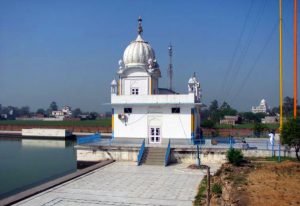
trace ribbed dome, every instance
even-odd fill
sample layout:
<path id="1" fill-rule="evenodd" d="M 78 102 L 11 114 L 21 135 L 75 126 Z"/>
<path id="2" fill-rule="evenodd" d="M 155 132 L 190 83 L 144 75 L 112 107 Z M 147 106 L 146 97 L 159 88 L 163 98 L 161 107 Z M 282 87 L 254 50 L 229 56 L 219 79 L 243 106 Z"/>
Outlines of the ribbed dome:
<path id="1" fill-rule="evenodd" d="M 123 60 L 125 65 L 128 66 L 136 64 L 148 64 L 148 60 L 150 59 L 154 60 L 155 58 L 155 53 L 154 51 L 148 43 L 143 40 L 140 34 L 139 34 L 136 40 L 130 43 L 130 44 L 125 50 L 123 56 Z"/>

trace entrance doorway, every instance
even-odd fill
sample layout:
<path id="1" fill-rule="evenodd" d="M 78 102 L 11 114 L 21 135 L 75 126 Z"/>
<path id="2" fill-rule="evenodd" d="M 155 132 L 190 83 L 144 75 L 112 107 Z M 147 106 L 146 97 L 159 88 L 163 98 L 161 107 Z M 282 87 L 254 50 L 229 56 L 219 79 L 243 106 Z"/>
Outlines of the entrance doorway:
<path id="1" fill-rule="evenodd" d="M 159 127 L 150 127 L 149 130 L 149 143 L 154 143 L 158 144 L 161 143 L 161 128 Z"/>

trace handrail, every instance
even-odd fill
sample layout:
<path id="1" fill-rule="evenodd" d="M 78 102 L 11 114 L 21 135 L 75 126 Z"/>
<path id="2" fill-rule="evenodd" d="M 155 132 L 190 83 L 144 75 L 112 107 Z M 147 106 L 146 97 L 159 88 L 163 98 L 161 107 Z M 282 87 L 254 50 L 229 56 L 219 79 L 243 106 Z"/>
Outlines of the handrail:
<path id="1" fill-rule="evenodd" d="M 137 159 L 137 165 L 140 166 L 142 158 L 144 153 L 145 147 L 145 139 L 144 139 L 140 148 L 139 153 Z"/>
<path id="2" fill-rule="evenodd" d="M 99 142 L 101 139 L 101 133 L 97 133 L 99 132 L 96 133 L 92 135 L 85 136 L 81 136 L 77 137 L 77 144 L 82 144 L 95 142 Z"/>
<path id="3" fill-rule="evenodd" d="M 168 145 L 165 155 L 165 166 L 168 166 L 170 158 L 171 146 L 170 148 L 171 143 L 170 145 L 170 138 L 168 144 Z"/>

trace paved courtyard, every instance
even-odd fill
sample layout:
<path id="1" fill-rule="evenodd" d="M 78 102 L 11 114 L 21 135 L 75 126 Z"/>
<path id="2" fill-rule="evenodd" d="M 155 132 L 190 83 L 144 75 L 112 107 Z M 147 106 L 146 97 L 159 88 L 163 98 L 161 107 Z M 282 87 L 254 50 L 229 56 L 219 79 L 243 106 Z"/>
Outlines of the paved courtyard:
<path id="1" fill-rule="evenodd" d="M 20 202 L 14 205 L 27 206 L 49 206 L 53 205 L 58 206 L 66 205 L 69 206 L 86 205 L 97 206 L 101 205 L 106 206 L 117 205 L 128 206 L 139 205 L 150 206 L 159 205 L 163 206 L 170 205 L 191 205 L 196 193 L 198 185 L 205 174 L 205 170 L 195 170 L 187 169 L 187 165 L 180 164 L 172 165 L 168 167 L 143 165 L 138 167 L 134 162 L 116 162 L 109 165 L 82 176 L 66 183 L 43 192 Z M 218 169 L 218 165 L 211 166 L 211 171 L 214 172 Z"/>

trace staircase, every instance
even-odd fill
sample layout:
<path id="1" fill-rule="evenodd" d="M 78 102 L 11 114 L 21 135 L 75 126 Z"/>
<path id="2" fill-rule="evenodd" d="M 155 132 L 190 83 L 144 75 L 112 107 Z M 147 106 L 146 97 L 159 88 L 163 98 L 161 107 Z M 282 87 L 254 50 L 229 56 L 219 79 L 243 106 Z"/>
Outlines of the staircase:
<path id="1" fill-rule="evenodd" d="M 158 147 L 146 147 L 144 153 L 142 160 L 142 164 L 149 165 L 159 165 L 164 166 L 165 162 L 165 156 L 166 148 Z"/>

